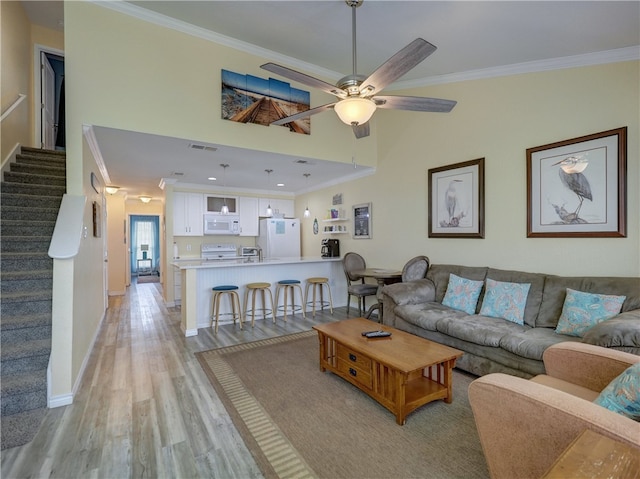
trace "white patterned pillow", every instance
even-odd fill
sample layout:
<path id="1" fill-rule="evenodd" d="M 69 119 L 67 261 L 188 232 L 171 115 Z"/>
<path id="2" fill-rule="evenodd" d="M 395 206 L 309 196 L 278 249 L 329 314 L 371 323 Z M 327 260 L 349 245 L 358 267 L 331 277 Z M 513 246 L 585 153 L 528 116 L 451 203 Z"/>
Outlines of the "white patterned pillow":
<path id="1" fill-rule="evenodd" d="M 531 285 L 528 283 L 514 283 L 495 281 L 487 277 L 485 294 L 480 312 L 481 315 L 504 319 L 520 325 L 524 325 L 524 311 L 526 304 L 528 293 Z"/>
<path id="2" fill-rule="evenodd" d="M 450 274 L 447 289 L 442 304 L 451 308 L 463 311 L 469 314 L 474 314 L 479 296 L 483 285 L 483 281 L 476 281 L 460 277 L 454 274 Z"/>
<path id="3" fill-rule="evenodd" d="M 583 337 L 586 331 L 597 324 L 613 317 L 620 313 L 623 304 L 627 296 L 619 296 L 587 293 L 567 288 L 566 295 L 561 315 L 558 322 L 555 332 L 561 334 L 580 337 Z"/>

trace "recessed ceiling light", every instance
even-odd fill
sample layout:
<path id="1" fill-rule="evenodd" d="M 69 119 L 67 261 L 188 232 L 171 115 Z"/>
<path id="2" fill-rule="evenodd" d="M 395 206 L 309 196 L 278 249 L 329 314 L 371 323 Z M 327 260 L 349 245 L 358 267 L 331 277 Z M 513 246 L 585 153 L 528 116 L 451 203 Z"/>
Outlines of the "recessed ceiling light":
<path id="1" fill-rule="evenodd" d="M 278 182 L 277 187 L 283 187 L 285 186 L 284 183 L 279 183 Z"/>
<path id="2" fill-rule="evenodd" d="M 212 181 L 216 181 L 218 179 L 215 177 L 209 177 L 208 180 Z"/>

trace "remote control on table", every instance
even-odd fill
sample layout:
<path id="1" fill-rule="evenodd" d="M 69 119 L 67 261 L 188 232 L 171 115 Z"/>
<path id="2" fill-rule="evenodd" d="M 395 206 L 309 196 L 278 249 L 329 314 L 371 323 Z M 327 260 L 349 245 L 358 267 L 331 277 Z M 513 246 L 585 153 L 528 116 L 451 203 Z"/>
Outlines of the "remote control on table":
<path id="1" fill-rule="evenodd" d="M 365 336 L 368 338 L 380 338 L 387 337 L 391 336 L 392 333 L 380 330 L 376 331 L 371 331 L 366 333 Z"/>

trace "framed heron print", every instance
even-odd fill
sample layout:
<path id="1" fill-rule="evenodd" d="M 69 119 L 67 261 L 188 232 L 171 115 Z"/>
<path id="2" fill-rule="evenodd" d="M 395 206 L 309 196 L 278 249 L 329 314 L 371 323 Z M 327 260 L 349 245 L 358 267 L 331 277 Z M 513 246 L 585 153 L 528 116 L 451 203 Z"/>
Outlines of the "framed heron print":
<path id="1" fill-rule="evenodd" d="M 615 129 L 533 148 L 527 149 L 527 237 L 626 237 L 626 127 Z"/>
<path id="2" fill-rule="evenodd" d="M 436 238 L 484 238 L 484 158 L 473 160 L 432 169 L 428 169 L 428 236 Z"/>

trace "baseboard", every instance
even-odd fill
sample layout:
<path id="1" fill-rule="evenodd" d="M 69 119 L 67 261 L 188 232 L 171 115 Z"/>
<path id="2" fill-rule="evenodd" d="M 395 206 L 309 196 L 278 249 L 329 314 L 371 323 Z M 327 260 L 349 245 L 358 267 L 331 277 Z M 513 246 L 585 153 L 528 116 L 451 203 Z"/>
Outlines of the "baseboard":
<path id="1" fill-rule="evenodd" d="M 74 394 L 67 394 L 48 398 L 48 408 L 55 408 L 69 405 L 73 403 Z"/>
<path id="2" fill-rule="evenodd" d="M 5 171 L 9 171 L 11 163 L 13 163 L 16 161 L 16 157 L 21 151 L 21 144 L 17 142 L 14 147 L 9 153 L 2 161 L 2 164 L 0 169 L 0 173 L 2 173 L 3 178 Z"/>
<path id="3" fill-rule="evenodd" d="M 108 296 L 122 296 L 126 294 L 126 290 L 122 290 L 120 291 L 110 291 L 108 292 Z"/>
<path id="4" fill-rule="evenodd" d="M 189 329 L 185 331 L 185 337 L 190 337 L 198 335 L 198 329 Z"/>

